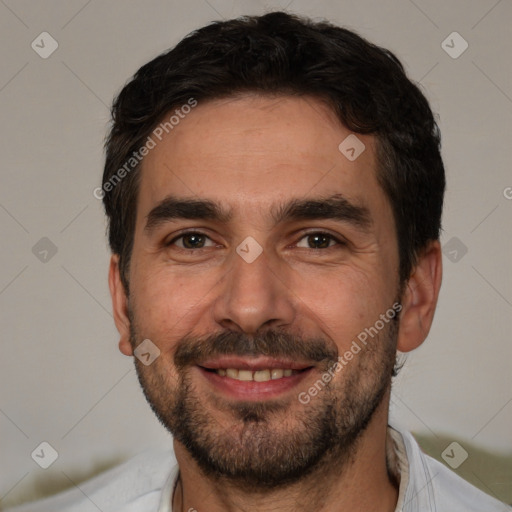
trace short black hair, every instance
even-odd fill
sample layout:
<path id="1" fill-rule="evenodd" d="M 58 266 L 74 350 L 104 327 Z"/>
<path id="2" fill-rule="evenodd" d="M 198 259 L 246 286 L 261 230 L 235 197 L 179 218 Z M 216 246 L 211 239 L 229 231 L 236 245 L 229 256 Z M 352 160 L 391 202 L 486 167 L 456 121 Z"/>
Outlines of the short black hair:
<path id="1" fill-rule="evenodd" d="M 120 268 L 124 286 L 128 292 L 129 263 L 133 244 L 139 179 L 140 151 L 155 128 L 176 108 L 196 102 L 224 98 L 249 93 L 314 97 L 326 103 L 348 129 L 356 133 L 375 135 L 377 143 L 378 179 L 391 204 L 396 225 L 400 263 L 399 278 L 402 284 L 409 278 L 418 256 L 430 241 L 439 239 L 445 182 L 444 168 L 440 152 L 440 132 L 427 100 L 417 85 L 408 78 L 401 63 L 394 54 L 367 41 L 352 31 L 324 21 L 319 22 L 283 12 L 273 12 L 260 16 L 245 16 L 231 20 L 213 23 L 189 34 L 175 47 L 142 66 L 114 100 L 112 111 L 112 125 L 106 141 L 106 159 L 103 177 L 102 197 L 109 223 L 109 241 L 112 252 L 120 256 Z"/>

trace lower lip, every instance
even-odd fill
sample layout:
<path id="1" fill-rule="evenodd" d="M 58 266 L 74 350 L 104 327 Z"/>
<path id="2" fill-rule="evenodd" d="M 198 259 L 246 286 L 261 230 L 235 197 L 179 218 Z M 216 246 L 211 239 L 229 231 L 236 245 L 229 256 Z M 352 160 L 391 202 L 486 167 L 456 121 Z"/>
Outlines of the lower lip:
<path id="1" fill-rule="evenodd" d="M 200 372 L 209 383 L 213 387 L 229 397 L 239 400 L 254 401 L 277 398 L 292 390 L 310 374 L 312 367 L 293 375 L 263 382 L 249 381 L 242 381 L 219 375 L 216 372 L 208 371 L 200 367 L 197 367 Z"/>

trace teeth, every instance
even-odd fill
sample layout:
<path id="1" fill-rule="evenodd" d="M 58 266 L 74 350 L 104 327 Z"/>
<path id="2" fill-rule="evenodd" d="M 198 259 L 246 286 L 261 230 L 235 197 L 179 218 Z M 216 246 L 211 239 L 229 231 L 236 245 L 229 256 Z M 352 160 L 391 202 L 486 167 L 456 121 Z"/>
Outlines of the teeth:
<path id="1" fill-rule="evenodd" d="M 225 369 L 219 369 L 215 370 L 218 375 L 224 377 L 228 377 L 236 380 L 245 381 L 265 382 L 271 380 L 279 379 L 285 377 L 289 377 L 298 372 L 291 369 L 267 369 L 255 371 L 240 369 L 229 368 Z"/>
<path id="2" fill-rule="evenodd" d="M 245 381 L 252 381 L 253 379 L 253 372 L 252 372 L 249 370 L 238 370 L 238 380 Z"/>
<path id="3" fill-rule="evenodd" d="M 254 381 L 259 382 L 265 382 L 270 380 L 270 371 L 268 370 L 261 370 L 259 371 L 255 371 L 253 377 Z"/>
<path id="4" fill-rule="evenodd" d="M 282 378 L 284 374 L 284 370 L 280 369 L 272 369 L 271 374 L 271 378 L 273 379 L 277 379 Z"/>
<path id="5" fill-rule="evenodd" d="M 226 376 L 234 379 L 238 379 L 238 377 L 239 371 L 236 369 L 230 369 L 232 368 L 226 370 Z"/>

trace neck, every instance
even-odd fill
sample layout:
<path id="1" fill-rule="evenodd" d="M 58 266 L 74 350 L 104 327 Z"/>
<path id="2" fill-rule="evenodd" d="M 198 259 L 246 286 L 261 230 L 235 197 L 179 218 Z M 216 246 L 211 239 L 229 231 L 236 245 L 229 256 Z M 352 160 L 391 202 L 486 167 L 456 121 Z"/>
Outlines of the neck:
<path id="1" fill-rule="evenodd" d="M 334 460 L 326 460 L 314 471 L 296 483 L 276 490 L 254 491 L 241 490 L 230 482 L 211 479 L 204 474 L 185 448 L 175 440 L 175 451 L 180 469 L 180 477 L 174 497 L 173 512 L 179 512 L 193 510 L 204 511 L 207 503 L 208 512 L 236 512 L 240 511 L 253 512 L 292 512 L 313 511 L 318 512 L 337 511 L 394 512 L 398 497 L 398 488 L 388 474 L 386 460 L 387 419 L 388 400 L 384 399 L 364 432 L 357 441 L 351 457 Z"/>

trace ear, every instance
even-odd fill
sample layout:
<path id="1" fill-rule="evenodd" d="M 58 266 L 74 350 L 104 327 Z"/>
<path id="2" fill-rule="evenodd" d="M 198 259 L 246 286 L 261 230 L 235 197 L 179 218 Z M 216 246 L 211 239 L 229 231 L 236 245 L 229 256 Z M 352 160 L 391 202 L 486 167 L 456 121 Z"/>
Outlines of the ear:
<path id="1" fill-rule="evenodd" d="M 419 255 L 417 263 L 407 283 L 402 299 L 402 309 L 400 315 L 400 325 L 397 346 L 397 351 L 408 352 L 418 347 L 426 338 L 432 325 L 442 279 L 442 253 L 439 241 L 432 241 L 423 252 Z"/>
<path id="2" fill-rule="evenodd" d="M 130 341 L 130 322 L 128 312 L 128 300 L 121 278 L 118 255 L 111 255 L 109 271 L 109 285 L 111 296 L 115 323 L 120 335 L 119 348 L 124 355 L 133 356 L 133 350 Z"/>

